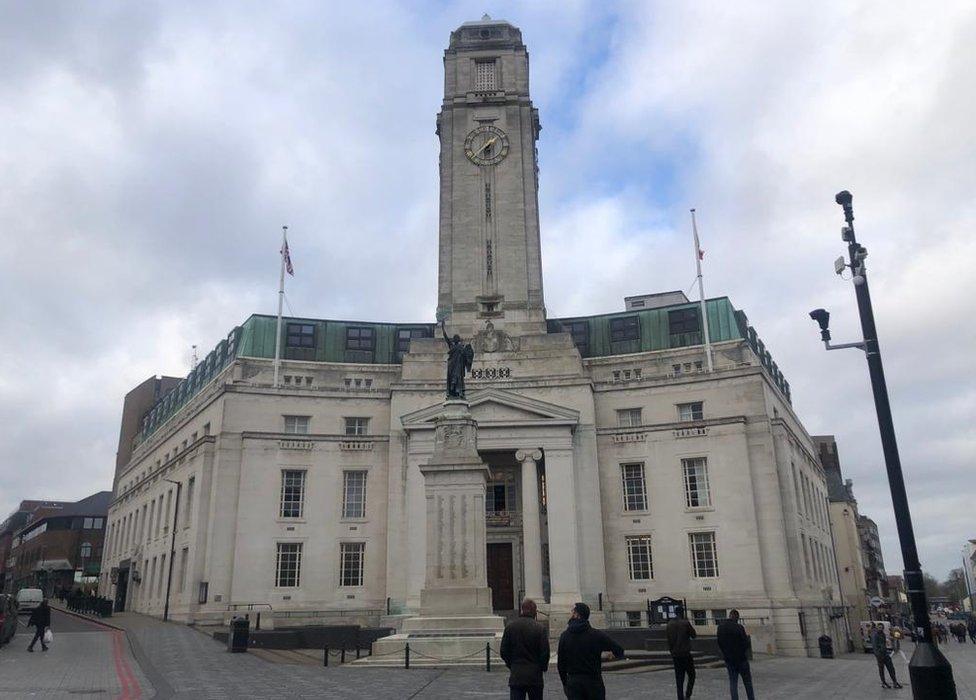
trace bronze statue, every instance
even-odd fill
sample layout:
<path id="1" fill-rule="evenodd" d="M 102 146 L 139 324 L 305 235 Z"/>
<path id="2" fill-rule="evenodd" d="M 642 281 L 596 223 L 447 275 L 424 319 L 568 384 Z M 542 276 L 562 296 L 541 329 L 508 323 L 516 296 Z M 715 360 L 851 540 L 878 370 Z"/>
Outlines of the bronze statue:
<path id="1" fill-rule="evenodd" d="M 444 340 L 448 347 L 447 374 L 447 398 L 465 398 L 465 390 L 464 381 L 465 371 L 470 371 L 473 363 L 474 353 L 471 344 L 464 344 L 458 333 L 451 338 L 447 335 L 444 321 L 442 318 L 440 322 Z"/>

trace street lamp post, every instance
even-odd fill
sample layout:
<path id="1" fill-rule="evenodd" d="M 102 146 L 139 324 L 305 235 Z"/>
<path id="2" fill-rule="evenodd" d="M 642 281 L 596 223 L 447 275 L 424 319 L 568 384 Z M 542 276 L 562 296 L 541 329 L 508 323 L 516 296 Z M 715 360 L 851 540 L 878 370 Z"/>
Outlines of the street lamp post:
<path id="1" fill-rule="evenodd" d="M 171 536 L 171 546 L 169 559 L 164 609 L 163 620 L 168 622 L 171 583 L 173 568 L 173 559 L 175 555 L 175 541 L 178 518 L 178 513 L 182 483 L 181 482 L 168 479 L 163 480 L 177 485 Z"/>
<path id="2" fill-rule="evenodd" d="M 835 201 L 843 207 L 846 224 L 842 233 L 843 240 L 848 243 L 849 261 L 839 258 L 834 265 L 838 275 L 849 267 L 852 273 L 863 338 L 861 342 L 832 345 L 829 328 L 829 313 L 823 309 L 816 309 L 809 314 L 820 326 L 822 340 L 828 350 L 857 347 L 865 352 L 870 375 L 885 462 L 904 567 L 904 579 L 919 641 L 908 666 L 915 700 L 955 700 L 957 696 L 951 666 L 934 642 L 921 569 L 898 451 L 868 284 L 865 262 L 867 250 L 856 242 L 853 224 L 852 196 L 847 190 L 836 194 Z"/>

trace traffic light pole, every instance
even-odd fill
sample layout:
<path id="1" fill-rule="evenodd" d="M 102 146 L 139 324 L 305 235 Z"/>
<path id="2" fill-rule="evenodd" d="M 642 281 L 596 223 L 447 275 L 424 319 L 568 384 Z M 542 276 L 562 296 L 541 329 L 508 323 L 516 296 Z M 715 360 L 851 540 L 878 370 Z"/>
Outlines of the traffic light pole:
<path id="1" fill-rule="evenodd" d="M 850 267 L 853 273 L 856 298 L 861 324 L 865 351 L 871 380 L 881 439 L 904 567 L 904 578 L 918 641 L 909 665 L 914 700 L 956 700 L 957 696 L 951 666 L 934 641 L 923 579 L 897 445 L 864 261 L 867 252 L 856 242 L 853 223 L 852 195 L 845 191 L 837 194 L 836 201 L 843 207 L 847 226 L 844 237 L 848 244 Z"/>

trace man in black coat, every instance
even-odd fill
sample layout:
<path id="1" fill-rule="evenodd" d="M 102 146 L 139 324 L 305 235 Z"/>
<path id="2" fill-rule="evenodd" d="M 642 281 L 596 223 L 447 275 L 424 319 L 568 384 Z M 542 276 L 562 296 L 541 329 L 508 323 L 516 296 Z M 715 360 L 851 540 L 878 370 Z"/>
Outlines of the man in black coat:
<path id="1" fill-rule="evenodd" d="M 509 683 L 511 700 L 542 700 L 544 682 L 543 675 L 548 667 L 550 655 L 550 647 L 546 628 L 535 620 L 537 613 L 537 605 L 532 599 L 525 599 L 520 605 L 520 616 L 505 628 L 500 647 L 500 654 L 510 672 Z"/>
<path id="2" fill-rule="evenodd" d="M 620 659 L 624 656 L 624 649 L 603 632 L 592 628 L 589 623 L 590 609 L 586 604 L 580 602 L 575 604 L 567 628 L 560 637 L 557 654 L 557 668 L 567 697 L 571 700 L 605 700 L 605 690 L 601 673 L 602 653 L 606 651 L 612 652 L 615 658 Z"/>
<path id="3" fill-rule="evenodd" d="M 28 652 L 34 652 L 33 648 L 35 643 L 40 640 L 43 652 L 49 650 L 44 640 L 44 634 L 46 630 L 50 625 L 50 609 L 45 598 L 31 613 L 27 625 L 28 627 L 33 626 L 36 628 L 35 635 L 28 647 Z"/>
<path id="4" fill-rule="evenodd" d="M 738 700 L 738 678 L 741 676 L 748 700 L 754 700 L 754 694 L 748 655 L 750 644 L 749 637 L 743 626 L 739 624 L 739 612 L 734 609 L 729 612 L 729 617 L 717 626 L 717 643 L 723 655 L 729 676 L 731 700 Z"/>
<path id="5" fill-rule="evenodd" d="M 696 631 L 691 623 L 685 617 L 684 609 L 680 606 L 675 608 L 676 617 L 670 620 L 666 627 L 666 634 L 670 652 L 672 656 L 676 681 L 678 700 L 686 700 L 691 698 L 696 678 L 696 671 L 693 657 L 691 651 L 691 640 L 696 637 Z M 685 688 L 685 680 L 687 676 L 687 688 Z"/>

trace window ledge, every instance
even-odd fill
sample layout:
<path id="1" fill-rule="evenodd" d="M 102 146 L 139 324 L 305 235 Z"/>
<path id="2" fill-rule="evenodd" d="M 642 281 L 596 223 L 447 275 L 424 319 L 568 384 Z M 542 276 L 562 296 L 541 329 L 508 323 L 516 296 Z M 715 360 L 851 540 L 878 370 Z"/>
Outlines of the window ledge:
<path id="1" fill-rule="evenodd" d="M 344 517 L 340 518 L 340 522 L 344 523 L 365 524 L 369 522 L 369 519 L 366 517 Z"/>
<path id="2" fill-rule="evenodd" d="M 715 512 L 715 506 L 702 506 L 700 507 L 686 507 L 685 510 L 686 513 L 696 513 Z"/>
<path id="3" fill-rule="evenodd" d="M 307 523 L 307 518 L 286 518 L 278 517 L 275 521 L 281 524 L 303 524 Z"/>

